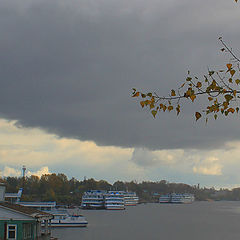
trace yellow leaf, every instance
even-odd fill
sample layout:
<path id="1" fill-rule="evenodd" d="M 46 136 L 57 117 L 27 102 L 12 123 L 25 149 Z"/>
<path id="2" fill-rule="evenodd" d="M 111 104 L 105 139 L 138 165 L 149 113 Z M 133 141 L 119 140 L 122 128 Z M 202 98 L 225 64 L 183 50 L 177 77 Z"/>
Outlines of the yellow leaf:
<path id="1" fill-rule="evenodd" d="M 208 100 L 211 101 L 214 99 L 212 97 L 208 97 Z"/>
<path id="2" fill-rule="evenodd" d="M 227 102 L 228 102 L 232 100 L 233 96 L 232 96 L 229 94 L 228 94 L 224 96 Z"/>
<path id="3" fill-rule="evenodd" d="M 235 111 L 235 109 L 234 108 L 230 108 L 229 107 L 228 112 L 234 113 Z"/>
<path id="4" fill-rule="evenodd" d="M 141 101 L 140 104 L 142 108 L 145 106 L 145 101 Z"/>
<path id="5" fill-rule="evenodd" d="M 202 115 L 198 112 L 195 113 L 196 121 L 201 118 Z"/>
<path id="6" fill-rule="evenodd" d="M 163 111 L 165 112 L 167 108 L 166 105 L 163 105 Z"/>
<path id="7" fill-rule="evenodd" d="M 236 97 L 237 90 L 233 90 L 233 95 Z"/>
<path id="8" fill-rule="evenodd" d="M 149 100 L 145 100 L 144 102 L 146 106 L 150 104 L 152 102 Z"/>
<path id="9" fill-rule="evenodd" d="M 174 90 L 171 90 L 171 96 L 176 96 L 176 94 Z"/>
<path id="10" fill-rule="evenodd" d="M 226 65 L 229 71 L 232 67 L 232 64 L 226 64 Z"/>
<path id="11" fill-rule="evenodd" d="M 180 112 L 180 106 L 179 104 L 176 108 L 177 114 L 178 116 Z"/>
<path id="12" fill-rule="evenodd" d="M 139 97 L 139 94 L 141 93 L 137 92 L 131 97 Z"/>
<path id="13" fill-rule="evenodd" d="M 217 118 L 217 114 L 214 115 L 215 121 Z"/>
<path id="14" fill-rule="evenodd" d="M 236 110 L 237 114 L 239 111 L 239 107 L 237 107 Z"/>
<path id="15" fill-rule="evenodd" d="M 201 88 L 202 87 L 202 83 L 200 82 L 197 83 L 197 88 Z"/>
<path id="16" fill-rule="evenodd" d="M 151 103 L 150 105 L 150 109 L 153 109 L 155 107 L 154 103 Z"/>
<path id="17" fill-rule="evenodd" d="M 157 113 L 157 111 L 156 110 L 152 110 L 151 112 L 154 118 L 155 118 L 155 117 Z"/>
<path id="18" fill-rule="evenodd" d="M 173 106 L 168 106 L 168 111 L 171 112 L 169 111 L 173 110 Z"/>
<path id="19" fill-rule="evenodd" d="M 240 80 L 238 79 L 235 80 L 235 81 L 237 85 L 240 83 Z"/>
<path id="20" fill-rule="evenodd" d="M 230 73 L 232 77 L 235 73 L 235 70 L 233 69 L 232 70 L 231 68 Z"/>
<path id="21" fill-rule="evenodd" d="M 227 108 L 229 104 L 228 102 L 223 102 L 224 109 L 228 109 Z"/>
<path id="22" fill-rule="evenodd" d="M 193 103 L 196 97 L 195 95 L 191 95 L 190 97 L 192 101 Z"/>
<path id="23" fill-rule="evenodd" d="M 153 95 L 151 98 L 151 102 L 155 102 L 155 97 Z"/>
<path id="24" fill-rule="evenodd" d="M 185 84 L 184 82 L 180 87 L 181 88 L 183 88 Z"/>

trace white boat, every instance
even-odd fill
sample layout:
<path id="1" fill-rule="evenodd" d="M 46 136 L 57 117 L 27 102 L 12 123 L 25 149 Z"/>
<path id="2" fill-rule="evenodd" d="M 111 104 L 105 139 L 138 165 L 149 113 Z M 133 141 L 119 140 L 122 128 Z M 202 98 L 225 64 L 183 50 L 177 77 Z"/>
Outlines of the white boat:
<path id="1" fill-rule="evenodd" d="M 190 203 L 194 202 L 195 199 L 193 194 L 186 193 L 184 194 L 179 194 L 173 193 L 171 196 L 171 203 Z"/>
<path id="2" fill-rule="evenodd" d="M 81 207 L 84 209 L 103 209 L 104 207 L 104 193 L 105 195 L 106 191 L 95 190 L 91 190 L 86 192 L 85 192 L 82 197 Z"/>
<path id="3" fill-rule="evenodd" d="M 183 203 L 191 203 L 195 201 L 195 199 L 194 194 L 190 194 L 187 193 L 183 194 Z"/>
<path id="4" fill-rule="evenodd" d="M 86 227 L 88 223 L 85 217 L 81 215 L 70 214 L 69 212 L 61 210 L 57 210 L 55 211 L 51 211 L 50 214 L 51 214 L 55 217 L 50 221 L 50 226 L 53 227 Z"/>
<path id="5" fill-rule="evenodd" d="M 183 199 L 183 194 L 180 194 L 175 193 L 171 194 L 171 203 L 183 203 L 184 197 Z"/>
<path id="6" fill-rule="evenodd" d="M 193 194 L 187 193 L 183 194 L 177 193 L 170 193 L 172 194 L 162 195 L 160 196 L 159 201 L 161 203 L 190 203 L 194 202 L 195 198 Z"/>
<path id="7" fill-rule="evenodd" d="M 161 195 L 159 199 L 159 203 L 170 203 L 171 201 L 171 195 L 169 194 L 165 194 L 167 195 Z"/>
<path id="8" fill-rule="evenodd" d="M 124 196 L 122 192 L 114 191 L 110 191 L 106 194 L 105 195 L 105 209 L 110 210 L 124 210 L 125 208 L 124 200 Z"/>
<path id="9" fill-rule="evenodd" d="M 20 205 L 36 209 L 50 214 L 54 217 L 49 224 L 49 226 L 56 227 L 86 227 L 88 223 L 86 219 L 86 218 L 79 214 L 78 213 L 79 209 L 75 209 L 71 210 L 67 209 L 62 209 L 60 210 L 56 208 L 56 202 L 19 202 Z M 44 226 L 44 223 L 42 223 L 42 226 Z"/>
<path id="10" fill-rule="evenodd" d="M 125 206 L 135 206 L 139 203 L 139 199 L 135 192 L 124 192 L 124 200 Z"/>

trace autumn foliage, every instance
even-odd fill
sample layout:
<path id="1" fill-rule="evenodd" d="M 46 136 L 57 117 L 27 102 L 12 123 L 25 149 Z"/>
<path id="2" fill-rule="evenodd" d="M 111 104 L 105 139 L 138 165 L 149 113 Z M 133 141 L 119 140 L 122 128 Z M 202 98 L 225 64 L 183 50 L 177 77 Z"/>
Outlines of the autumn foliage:
<path id="1" fill-rule="evenodd" d="M 194 113 L 196 121 L 203 116 L 205 116 L 206 123 L 210 116 L 217 120 L 219 114 L 226 116 L 230 114 L 237 114 L 239 111 L 239 105 L 238 101 L 240 97 L 240 60 L 220 37 L 219 40 L 222 45 L 221 51 L 231 56 L 230 60 L 223 69 L 217 70 L 208 70 L 207 74 L 200 78 L 192 75 L 189 70 L 185 80 L 179 88 L 171 90 L 167 96 L 160 96 L 155 92 L 150 92 L 146 93 L 138 91 L 134 88 L 133 89 L 132 97 L 140 99 L 138 100 L 142 108 L 148 108 L 153 116 L 155 118 L 158 113 L 175 111 L 178 116 L 181 111 L 182 101 L 187 100 L 193 103 L 195 102 L 197 98 L 204 97 L 208 103 L 204 108 Z"/>

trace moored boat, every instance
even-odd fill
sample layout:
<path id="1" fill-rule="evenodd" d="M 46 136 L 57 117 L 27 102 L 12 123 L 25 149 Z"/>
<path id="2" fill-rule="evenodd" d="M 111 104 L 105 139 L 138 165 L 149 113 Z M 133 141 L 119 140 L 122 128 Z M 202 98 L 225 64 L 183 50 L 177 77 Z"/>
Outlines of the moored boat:
<path id="1" fill-rule="evenodd" d="M 183 194 L 172 193 L 171 196 L 171 203 L 183 203 L 184 197 L 183 199 Z"/>
<path id="2" fill-rule="evenodd" d="M 50 221 L 49 226 L 54 227 L 86 227 L 88 223 L 85 217 L 79 214 L 79 210 L 78 208 L 69 210 L 70 209 L 57 209 L 56 206 L 56 202 L 20 202 L 19 204 L 23 206 L 25 206 L 39 210 L 50 214 L 53 215 L 53 219 Z M 44 223 L 42 223 L 42 226 L 44 226 Z"/>
<path id="3" fill-rule="evenodd" d="M 51 220 L 50 225 L 52 227 L 86 227 L 88 223 L 88 222 L 85 217 L 81 215 L 71 214 L 69 212 L 61 210 L 55 210 L 57 211 L 53 211 L 49 212 L 55 217 Z"/>
<path id="4" fill-rule="evenodd" d="M 105 203 L 105 209 L 110 210 L 124 210 L 125 208 L 124 200 L 124 196 L 122 192 L 114 191 L 109 191 L 108 193 L 104 195 Z"/>
<path id="5" fill-rule="evenodd" d="M 159 203 L 170 203 L 171 201 L 171 195 L 169 194 L 165 194 L 167 195 L 161 195 L 159 198 Z"/>
<path id="6" fill-rule="evenodd" d="M 184 195 L 183 193 L 183 203 L 191 203 L 195 201 L 195 199 L 194 194 L 185 193 Z"/>
<path id="7" fill-rule="evenodd" d="M 172 194 L 161 195 L 159 199 L 159 203 L 177 203 L 175 204 L 180 203 L 190 203 L 194 202 L 195 198 L 193 194 L 187 193 L 182 194 L 178 193 L 170 193 Z"/>
<path id="8" fill-rule="evenodd" d="M 124 192 L 124 200 L 125 206 L 135 206 L 139 203 L 139 199 L 135 192 Z"/>
<path id="9" fill-rule="evenodd" d="M 105 191 L 97 190 L 91 190 L 86 192 L 85 192 L 82 197 L 81 208 L 86 209 L 103 209 L 104 207 L 104 194 L 106 193 Z"/>

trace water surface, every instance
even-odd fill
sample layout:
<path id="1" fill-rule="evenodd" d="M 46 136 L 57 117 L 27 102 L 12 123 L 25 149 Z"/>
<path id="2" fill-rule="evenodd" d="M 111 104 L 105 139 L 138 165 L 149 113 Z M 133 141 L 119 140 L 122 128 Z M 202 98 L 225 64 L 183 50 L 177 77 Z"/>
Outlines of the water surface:
<path id="1" fill-rule="evenodd" d="M 240 202 L 195 202 L 192 204 L 142 204 L 135 207 L 129 207 L 123 211 L 99 210 L 82 210 L 81 212 L 87 219 L 89 223 L 87 228 L 57 228 L 52 231 L 54 237 L 57 237 L 61 240 L 74 240 L 76 239 L 87 240 L 157 240 L 161 239 L 168 240 L 240 240 Z"/>

